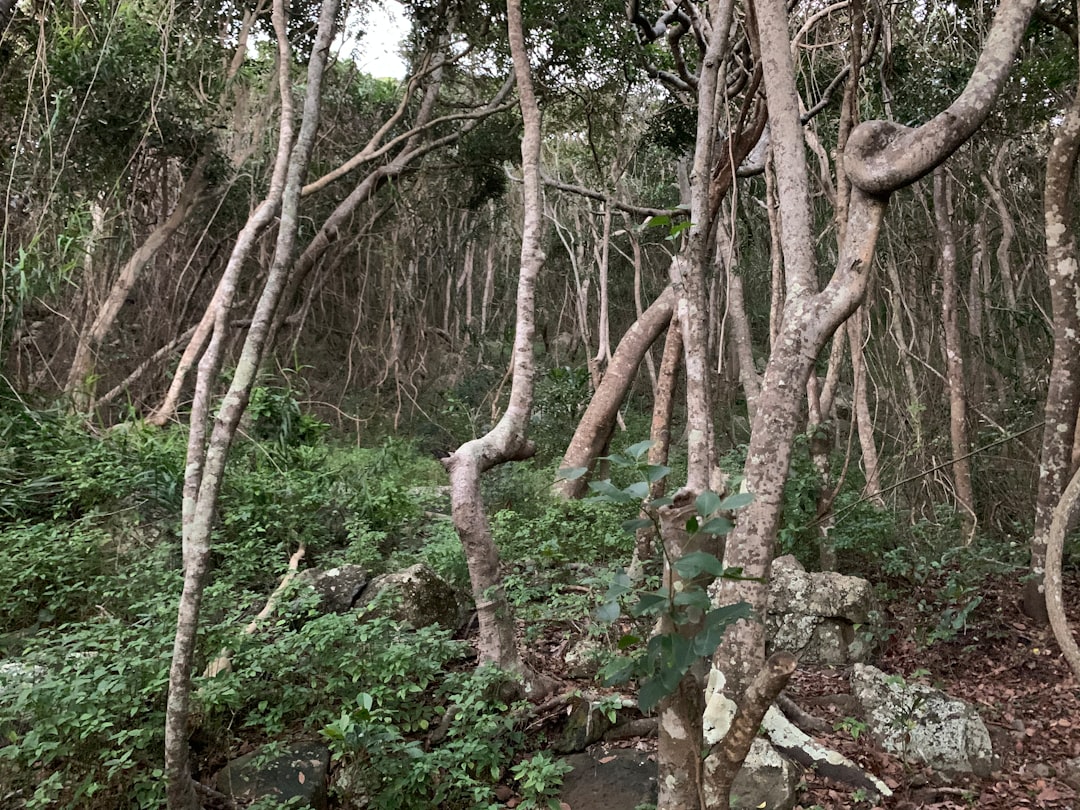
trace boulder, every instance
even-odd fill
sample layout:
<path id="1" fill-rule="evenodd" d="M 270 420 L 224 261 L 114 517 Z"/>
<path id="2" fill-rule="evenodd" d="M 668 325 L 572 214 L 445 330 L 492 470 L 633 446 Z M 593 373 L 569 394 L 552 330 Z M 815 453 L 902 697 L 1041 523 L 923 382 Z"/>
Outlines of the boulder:
<path id="1" fill-rule="evenodd" d="M 856 664 L 852 676 L 852 692 L 862 707 L 868 729 L 875 740 L 883 749 L 912 762 L 923 763 L 947 776 L 973 773 L 980 777 L 988 777 L 995 765 L 990 735 L 977 710 L 969 704 L 928 686 L 907 683 L 899 676 L 889 676 L 874 667 Z"/>
<path id="2" fill-rule="evenodd" d="M 561 800 L 575 810 L 609 810 L 613 808 L 634 808 L 640 805 L 655 805 L 658 798 L 658 767 L 654 755 L 634 750 L 599 746 L 588 753 L 577 754 L 564 759 L 574 769 L 563 778 Z M 760 738 L 755 740 L 745 763 L 736 778 L 731 793 L 731 807 L 740 809 L 789 810 L 795 806 L 801 770 L 781 755 L 766 741 Z"/>
<path id="3" fill-rule="evenodd" d="M 598 640 L 589 638 L 582 638 L 570 645 L 564 655 L 564 661 L 568 678 L 591 679 L 596 677 L 600 667 L 605 648 Z"/>
<path id="4" fill-rule="evenodd" d="M 343 565 L 324 571 L 317 569 L 308 569 L 298 574 L 295 580 L 301 594 L 313 592 L 319 597 L 320 608 L 327 612 L 338 613 L 346 613 L 354 607 L 369 582 L 369 573 L 358 565 Z"/>
<path id="5" fill-rule="evenodd" d="M 328 801 L 327 776 L 330 759 L 330 750 L 318 742 L 300 742 L 287 745 L 282 749 L 278 746 L 260 749 L 230 762 L 216 776 L 217 789 L 230 798 L 247 802 L 263 798 L 274 799 L 280 806 L 290 802 L 287 806 L 326 810 Z"/>
<path id="6" fill-rule="evenodd" d="M 610 810 L 614 808 L 635 808 L 641 805 L 655 805 L 658 797 L 657 775 L 658 771 L 654 756 L 644 752 L 628 749 L 598 747 L 592 752 L 573 755 L 564 759 L 573 769 L 563 777 L 560 799 L 575 810 Z"/>
<path id="7" fill-rule="evenodd" d="M 371 604 L 377 599 L 390 605 L 389 612 L 397 619 L 418 628 L 437 624 L 453 631 L 460 629 L 469 617 L 470 605 L 460 592 L 442 578 L 426 563 L 418 563 L 405 569 L 374 578 L 363 592 L 361 600 L 370 610 L 377 611 L 382 608 Z"/>
<path id="8" fill-rule="evenodd" d="M 767 741 L 759 737 L 754 740 L 750 750 L 732 786 L 730 807 L 739 810 L 790 810 L 796 805 L 798 789 L 802 774 L 800 767 L 782 755 Z"/>
<path id="9" fill-rule="evenodd" d="M 833 666 L 843 666 L 867 660 L 872 652 L 871 648 L 856 631 L 856 627 L 870 624 L 878 609 L 871 585 L 867 580 L 830 572 L 808 574 L 793 556 L 787 555 L 773 560 L 769 590 L 768 631 L 769 636 L 768 651 L 787 650 L 799 656 L 803 663 Z"/>

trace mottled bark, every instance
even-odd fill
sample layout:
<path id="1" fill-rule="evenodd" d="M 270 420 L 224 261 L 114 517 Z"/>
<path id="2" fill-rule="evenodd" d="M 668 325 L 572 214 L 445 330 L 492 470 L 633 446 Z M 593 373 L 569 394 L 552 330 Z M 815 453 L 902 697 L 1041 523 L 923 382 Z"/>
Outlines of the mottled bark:
<path id="1" fill-rule="evenodd" d="M 967 400 L 961 331 L 959 325 L 957 267 L 957 245 L 952 223 L 951 200 L 948 177 L 942 167 L 935 172 L 933 181 L 935 224 L 938 246 L 937 258 L 942 280 L 942 315 L 946 361 L 946 378 L 949 391 L 951 448 L 953 456 L 952 469 L 955 495 L 963 526 L 965 544 L 972 540 L 975 527 L 975 514 L 967 431 Z"/>
<path id="2" fill-rule="evenodd" d="M 1045 600 L 1050 625 L 1060 648 L 1076 679 L 1080 679 L 1080 649 L 1070 628 L 1064 605 L 1062 591 L 1062 562 L 1065 537 L 1080 500 L 1080 471 L 1076 471 L 1054 510 L 1047 546 L 1045 581 Z"/>
<path id="3" fill-rule="evenodd" d="M 1027 615 L 1043 623 L 1049 620 L 1045 595 L 1047 575 L 1047 544 L 1055 511 L 1072 471 L 1072 457 L 1080 396 L 1080 323 L 1077 281 L 1078 251 L 1072 224 L 1075 214 L 1070 197 L 1070 187 L 1080 150 L 1080 94 L 1079 90 L 1056 134 L 1048 157 L 1044 196 L 1044 216 L 1048 271 L 1053 317 L 1053 351 L 1044 417 L 1044 427 L 1031 549 L 1030 577 L 1024 589 L 1023 608 Z"/>
<path id="4" fill-rule="evenodd" d="M 308 66 L 303 118 L 297 142 L 290 156 L 281 206 L 281 217 L 274 257 L 231 382 L 217 414 L 208 444 L 204 446 L 205 420 L 209 410 L 209 392 L 218 368 L 205 357 L 200 372 L 203 401 L 193 407 L 185 472 L 182 534 L 184 574 L 169 680 L 165 735 L 165 777 L 169 810 L 190 810 L 201 806 L 192 781 L 188 744 L 191 679 L 201 600 L 208 580 L 211 536 L 229 450 L 256 378 L 262 355 L 295 250 L 295 238 L 299 223 L 300 192 L 313 148 L 318 125 L 322 79 L 333 36 L 339 0 L 324 0 L 320 10 L 319 25 Z M 273 15 L 279 46 L 284 50 L 282 64 L 289 64 L 283 0 L 276 0 Z"/>
<path id="5" fill-rule="evenodd" d="M 619 343 L 608 367 L 593 395 L 564 454 L 560 467 L 564 469 L 591 466 L 606 445 L 614 429 L 617 415 L 641 363 L 647 352 L 671 321 L 674 303 L 674 292 L 669 286 L 627 331 Z M 554 487 L 555 493 L 565 498 L 579 498 L 586 492 L 587 478 L 583 476 L 570 480 L 559 480 Z"/>

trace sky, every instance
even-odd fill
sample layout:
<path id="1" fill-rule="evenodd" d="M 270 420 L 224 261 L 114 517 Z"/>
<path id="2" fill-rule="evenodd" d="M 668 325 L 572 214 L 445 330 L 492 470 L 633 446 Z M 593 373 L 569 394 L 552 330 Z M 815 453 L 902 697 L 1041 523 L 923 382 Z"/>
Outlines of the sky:
<path id="1" fill-rule="evenodd" d="M 396 53 L 408 30 L 408 20 L 404 14 L 399 3 L 394 0 L 382 0 L 382 2 L 371 3 L 367 14 L 366 35 L 359 41 L 346 37 L 346 42 L 354 47 L 358 66 L 364 71 L 377 78 L 387 78 L 402 79 L 406 74 L 406 64 Z"/>

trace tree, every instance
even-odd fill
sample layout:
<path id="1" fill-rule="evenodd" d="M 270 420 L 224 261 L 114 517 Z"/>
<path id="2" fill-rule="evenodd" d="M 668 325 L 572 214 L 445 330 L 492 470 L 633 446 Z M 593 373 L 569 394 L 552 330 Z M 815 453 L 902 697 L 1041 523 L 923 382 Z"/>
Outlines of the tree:
<path id="1" fill-rule="evenodd" d="M 309 60 L 302 118 L 294 145 L 291 136 L 291 106 L 283 100 L 292 94 L 289 70 L 291 59 L 283 0 L 275 0 L 273 18 L 279 53 L 283 103 L 279 166 L 287 169 L 280 197 L 280 223 L 274 257 L 229 388 L 221 402 L 207 442 L 206 427 L 212 389 L 220 367 L 220 337 L 203 358 L 190 424 L 184 486 L 183 531 L 184 585 L 180 601 L 169 682 L 165 740 L 165 771 L 169 810 L 190 810 L 201 806 L 190 771 L 188 741 L 192 670 L 200 606 L 209 574 L 210 539 L 228 453 L 249 398 L 270 333 L 274 315 L 293 262 L 299 218 L 300 196 L 318 129 L 322 79 L 334 34 L 339 4 L 336 0 L 325 0 L 320 8 L 317 32 Z"/>

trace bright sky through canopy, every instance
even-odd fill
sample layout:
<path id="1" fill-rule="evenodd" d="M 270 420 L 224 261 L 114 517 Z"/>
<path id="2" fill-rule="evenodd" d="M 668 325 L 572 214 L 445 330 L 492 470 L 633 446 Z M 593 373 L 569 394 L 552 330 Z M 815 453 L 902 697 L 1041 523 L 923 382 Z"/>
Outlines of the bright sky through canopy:
<path id="1" fill-rule="evenodd" d="M 347 33 L 346 39 L 354 46 L 354 52 L 358 67 L 376 78 L 387 78 L 402 79 L 406 73 L 406 64 L 398 54 L 402 41 L 408 33 L 410 23 L 399 3 L 394 0 L 384 0 L 384 2 L 372 3 L 367 11 L 364 37 L 356 41 Z"/>

